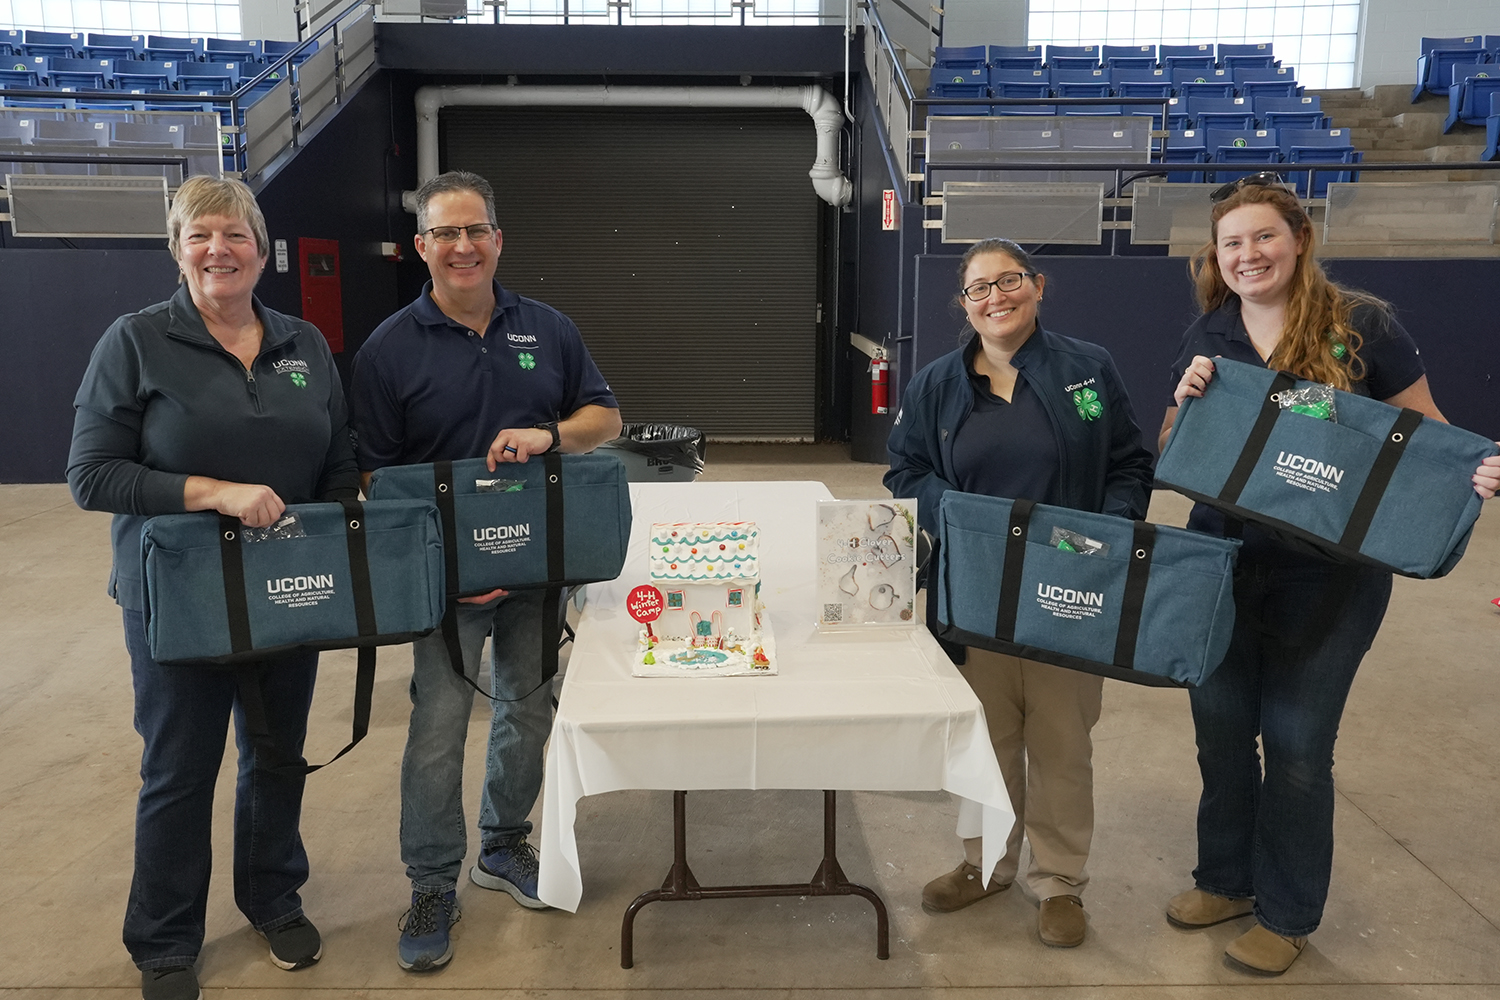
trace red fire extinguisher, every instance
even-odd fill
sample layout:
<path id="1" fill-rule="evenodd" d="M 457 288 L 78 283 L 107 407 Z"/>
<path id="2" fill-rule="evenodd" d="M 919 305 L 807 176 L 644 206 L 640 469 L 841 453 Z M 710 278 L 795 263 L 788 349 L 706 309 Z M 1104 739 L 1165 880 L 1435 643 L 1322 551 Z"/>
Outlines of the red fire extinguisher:
<path id="1" fill-rule="evenodd" d="M 889 385 L 888 380 L 889 363 L 884 349 L 880 349 L 878 353 L 871 358 L 870 369 L 872 382 L 871 389 L 871 414 L 888 414 Z"/>

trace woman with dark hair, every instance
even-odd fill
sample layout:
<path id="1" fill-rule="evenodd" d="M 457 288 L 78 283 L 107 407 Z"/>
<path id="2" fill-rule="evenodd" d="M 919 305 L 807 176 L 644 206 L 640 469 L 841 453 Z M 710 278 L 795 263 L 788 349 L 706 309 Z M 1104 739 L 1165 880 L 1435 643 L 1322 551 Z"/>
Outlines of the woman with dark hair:
<path id="1" fill-rule="evenodd" d="M 1293 963 L 1320 922 L 1329 886 L 1333 848 L 1333 750 L 1341 715 L 1358 666 L 1379 629 L 1391 591 L 1391 573 L 1370 567 L 1336 563 L 1292 547 L 1247 523 L 1235 579 L 1236 625 L 1228 656 L 1207 682 L 1190 692 L 1203 788 L 1198 814 L 1198 858 L 1193 888 L 1175 896 L 1166 907 L 1169 921 L 1183 928 L 1206 927 L 1253 913 L 1257 923 L 1227 947 L 1230 965 L 1253 974 L 1280 975 Z M 1277 369 L 1440 419 L 1416 346 L 1382 300 L 1330 282 L 1314 258 L 1315 239 L 1310 219 L 1295 196 L 1274 173 L 1262 173 L 1221 188 L 1213 194 L 1211 239 L 1189 263 L 1203 314 L 1186 332 L 1173 371 L 1176 403 L 1202 394 L 1213 377 L 1215 356 Z M 1473 473 L 1474 489 L 1487 498 L 1500 488 L 1500 458 L 1490 458 Z M 1224 517 L 1201 503 L 1193 509 L 1189 527 L 1223 535 Z M 1160 435 L 1163 447 L 1176 417 L 1176 406 L 1168 408 Z M 1257 738 L 1264 746 L 1264 773 L 1257 751 Z"/>
<path id="2" fill-rule="evenodd" d="M 269 252 L 265 219 L 244 183 L 198 175 L 185 181 L 174 197 L 168 220 L 169 248 L 180 267 L 180 287 L 171 299 L 117 319 L 97 344 L 75 400 L 76 417 L 67 480 L 80 507 L 113 512 L 113 562 L 109 590 L 122 609 L 135 698 L 134 722 L 143 740 L 132 882 L 122 936 L 141 974 L 144 1000 L 196 1000 L 200 993 L 194 966 L 203 943 L 210 876 L 213 792 L 232 715 L 239 758 L 234 814 L 233 866 L 235 902 L 254 928 L 267 938 L 272 962 L 287 970 L 309 966 L 321 957 L 321 935 L 304 916 L 298 891 L 308 878 L 308 858 L 298 831 L 304 777 L 269 770 L 249 738 L 234 672 L 155 662 L 145 632 L 140 529 L 151 515 L 213 510 L 253 527 L 268 527 L 290 503 L 355 497 L 358 481 L 341 382 L 326 341 L 313 325 L 264 307 L 252 294 Z M 247 665 L 263 667 L 262 697 L 271 741 L 300 755 L 319 660 L 316 651 L 298 651 Z"/>
<path id="3" fill-rule="evenodd" d="M 1143 518 L 1148 502 L 1152 462 L 1112 359 L 1102 347 L 1049 332 L 1037 321 L 1046 281 L 1026 252 L 1009 240 L 989 239 L 974 245 L 960 260 L 958 298 L 974 334 L 962 346 L 919 371 L 906 389 L 888 446 L 891 468 L 883 480 L 895 497 L 917 497 L 921 526 L 936 535 L 941 494 L 950 490 L 1035 501 L 1131 518 Z M 936 912 L 955 911 L 1008 888 L 1017 875 L 1023 835 L 1032 845 L 1027 882 L 1040 901 L 1038 929 L 1042 942 L 1055 947 L 1073 947 L 1085 940 L 1086 922 L 1082 901 L 1093 828 L 1091 731 L 1101 711 L 1102 677 L 969 647 L 961 670 L 983 704 L 992 742 L 1017 816 L 1003 857 L 987 885 L 981 872 L 980 812 L 975 803 L 960 801 L 959 830 L 965 856 L 956 869 L 930 882 L 923 891 L 923 907 Z"/>

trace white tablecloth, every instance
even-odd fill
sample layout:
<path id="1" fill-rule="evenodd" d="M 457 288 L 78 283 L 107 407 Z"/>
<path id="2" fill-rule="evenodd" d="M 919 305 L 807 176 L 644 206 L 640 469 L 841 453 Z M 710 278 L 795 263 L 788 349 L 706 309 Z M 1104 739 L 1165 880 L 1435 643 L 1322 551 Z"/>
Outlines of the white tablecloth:
<path id="1" fill-rule="evenodd" d="M 575 912 L 583 891 L 573 822 L 579 797 L 624 789 L 741 789 L 947 790 L 982 804 L 986 875 L 997 861 L 1014 818 L 977 698 L 925 628 L 853 633 L 820 633 L 814 628 L 815 501 L 833 498 L 820 482 L 633 484 L 634 526 L 625 568 L 619 580 L 589 587 L 547 753 L 541 836 L 539 898 L 556 907 Z M 636 678 L 630 675 L 639 626 L 624 609 L 622 601 L 631 588 L 648 581 L 645 539 L 653 522 L 754 520 L 760 526 L 762 598 L 775 633 L 778 676 L 763 677 Z"/>

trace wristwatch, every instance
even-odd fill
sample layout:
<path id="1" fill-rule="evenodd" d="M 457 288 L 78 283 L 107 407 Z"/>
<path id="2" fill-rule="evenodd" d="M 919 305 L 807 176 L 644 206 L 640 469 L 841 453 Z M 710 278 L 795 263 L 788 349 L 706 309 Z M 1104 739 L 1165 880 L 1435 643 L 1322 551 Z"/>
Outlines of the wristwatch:
<path id="1" fill-rule="evenodd" d="M 552 439 L 550 445 L 545 453 L 557 450 L 560 446 L 560 435 L 558 427 L 558 421 L 555 420 L 539 423 L 533 425 L 534 429 L 539 429 L 549 431 Z"/>

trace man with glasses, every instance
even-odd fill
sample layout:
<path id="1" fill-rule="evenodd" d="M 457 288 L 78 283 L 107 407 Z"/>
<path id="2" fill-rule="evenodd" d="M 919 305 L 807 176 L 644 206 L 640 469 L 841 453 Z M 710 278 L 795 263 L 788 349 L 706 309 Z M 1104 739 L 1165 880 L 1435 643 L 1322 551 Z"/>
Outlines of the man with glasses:
<path id="1" fill-rule="evenodd" d="M 548 306 L 506 290 L 494 279 L 502 244 L 491 186 L 476 174 L 453 170 L 428 180 L 417 192 L 418 233 L 414 242 L 432 277 L 416 301 L 385 320 L 362 347 L 354 360 L 350 398 L 358 461 L 364 480 L 383 466 L 485 457 L 494 470 L 553 450 L 584 453 L 617 436 L 622 426 L 617 403 L 570 319 Z M 491 635 L 492 717 L 479 818 L 481 853 L 469 876 L 476 885 L 509 893 L 524 908 L 546 908 L 537 897 L 537 860 L 527 817 L 541 788 L 544 744 L 551 726 L 551 686 L 543 679 L 543 649 L 560 638 L 561 620 L 544 620 L 543 591 L 497 592 L 460 600 L 458 622 L 467 682 L 454 671 L 440 631 L 416 642 L 410 695 L 414 706 L 402 766 L 401 850 L 412 885 L 411 907 L 401 922 L 398 964 L 417 972 L 444 966 L 452 957 L 450 926 L 459 918 L 456 889 L 467 847 L 462 797 L 464 747 L 484 637 Z"/>

